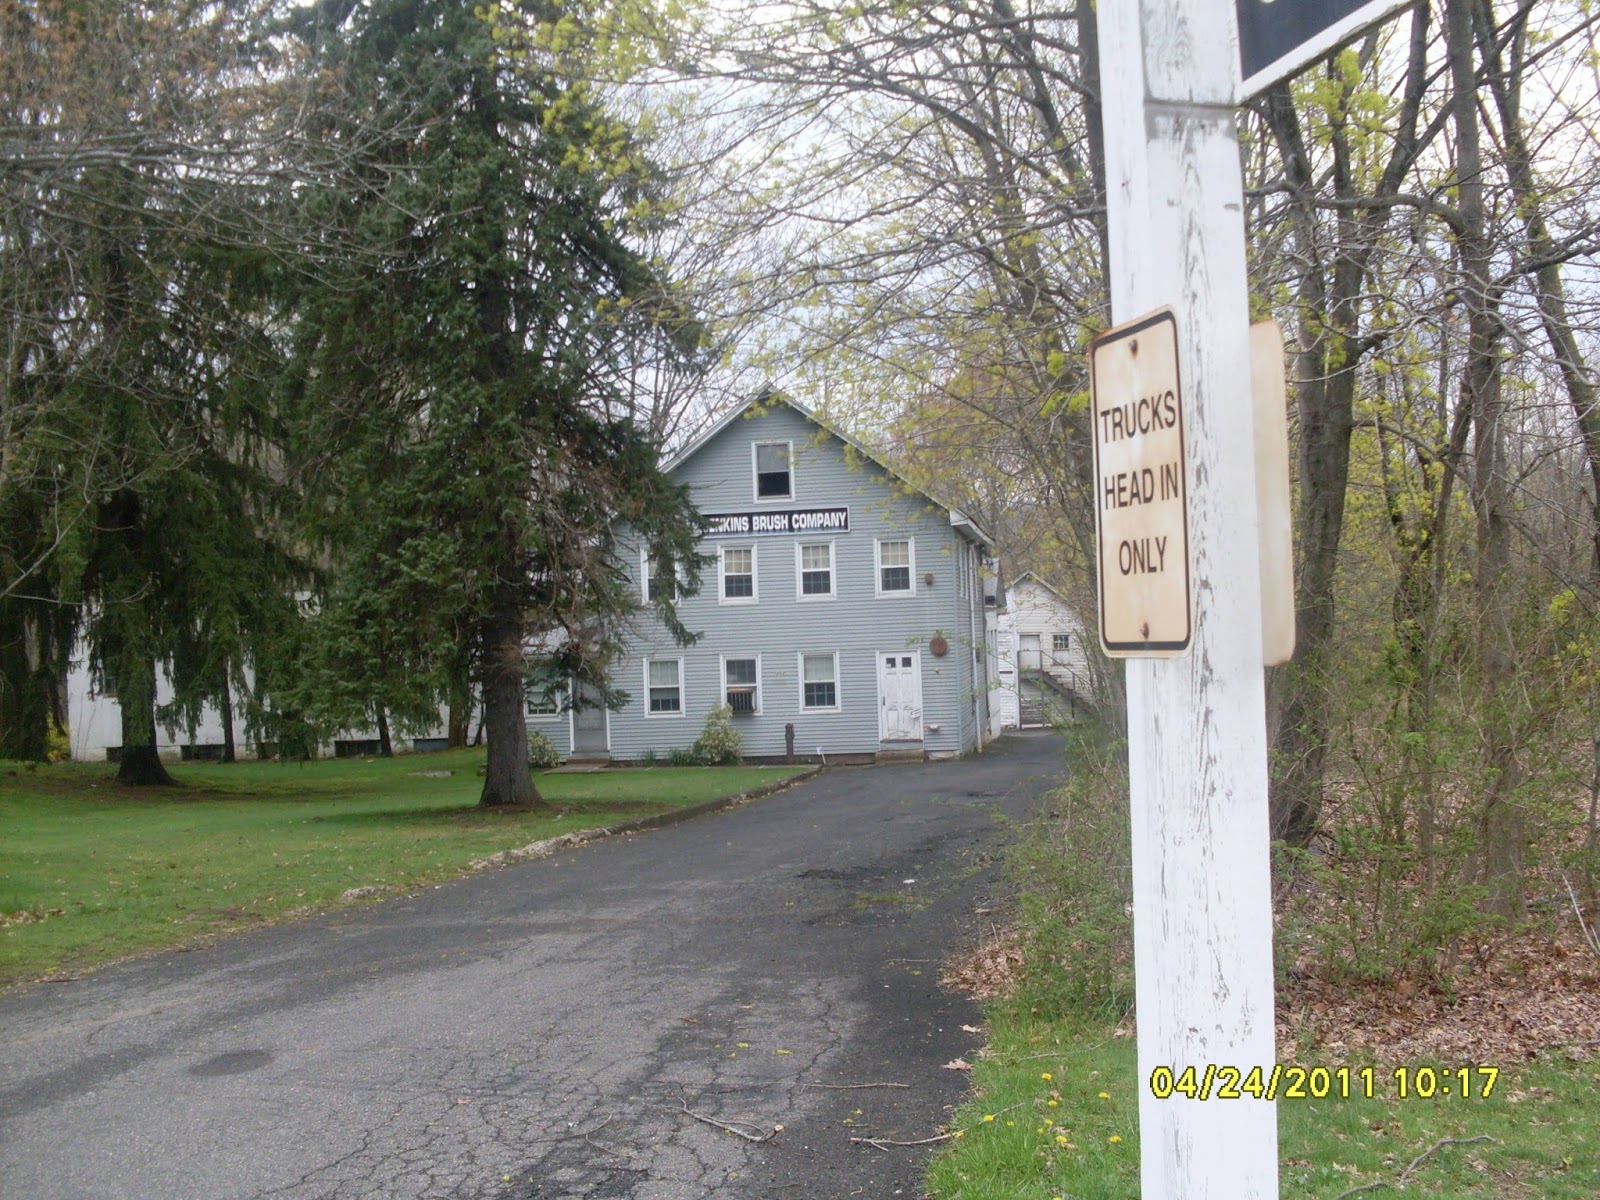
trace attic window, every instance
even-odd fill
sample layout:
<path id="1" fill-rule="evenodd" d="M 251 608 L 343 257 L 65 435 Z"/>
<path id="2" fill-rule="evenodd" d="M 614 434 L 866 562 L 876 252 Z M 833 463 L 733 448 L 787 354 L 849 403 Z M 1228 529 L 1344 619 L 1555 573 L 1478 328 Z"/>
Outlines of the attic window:
<path id="1" fill-rule="evenodd" d="M 789 442 L 767 442 L 754 444 L 755 464 L 756 499 L 793 499 L 791 466 L 791 446 Z"/>

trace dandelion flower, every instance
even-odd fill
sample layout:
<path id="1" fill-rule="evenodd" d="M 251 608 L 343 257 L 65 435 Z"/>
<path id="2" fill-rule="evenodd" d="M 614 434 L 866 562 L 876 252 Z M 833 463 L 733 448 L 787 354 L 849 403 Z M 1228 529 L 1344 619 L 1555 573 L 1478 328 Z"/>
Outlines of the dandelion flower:
<path id="1" fill-rule="evenodd" d="M 1063 1135 L 1057 1135 L 1055 1139 L 1058 1145 L 1065 1146 L 1068 1144 L 1068 1138 Z"/>
<path id="2" fill-rule="evenodd" d="M 1051 1107 L 1055 1107 L 1059 1106 L 1059 1100 L 1052 1098 L 1047 1101 L 1047 1106 Z"/>
<path id="3" fill-rule="evenodd" d="M 985 1114 L 982 1119 L 985 1122 L 993 1122 L 995 1119 L 995 1114 Z"/>
<path id="4" fill-rule="evenodd" d="M 1113 1144 L 1121 1143 L 1123 1139 L 1118 1135 L 1110 1135 L 1109 1142 Z"/>
<path id="5" fill-rule="evenodd" d="M 953 1137 L 957 1139 L 964 1138 L 966 1130 L 958 1130 L 954 1132 Z"/>
<path id="6" fill-rule="evenodd" d="M 1098 1094 L 1098 1098 L 1105 1100 L 1109 1100 L 1111 1098 L 1108 1092 L 1102 1091 Z"/>
<path id="7" fill-rule="evenodd" d="M 1053 1080 L 1053 1075 L 1049 1072 L 1043 1072 L 1040 1077 L 1044 1081 L 1049 1082 Z"/>

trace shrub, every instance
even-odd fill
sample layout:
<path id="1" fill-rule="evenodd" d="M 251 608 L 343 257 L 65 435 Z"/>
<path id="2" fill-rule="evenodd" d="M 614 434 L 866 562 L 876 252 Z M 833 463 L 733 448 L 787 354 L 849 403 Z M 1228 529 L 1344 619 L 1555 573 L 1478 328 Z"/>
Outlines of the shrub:
<path id="1" fill-rule="evenodd" d="M 678 767 L 699 765 L 700 761 L 692 749 L 680 747 L 673 747 L 667 751 L 666 760 L 669 765 Z"/>
<path id="2" fill-rule="evenodd" d="M 696 760 L 705 765 L 736 765 L 741 761 L 742 745 L 741 734 L 731 726 L 732 709 L 726 705 L 717 705 L 709 711 L 701 734 L 694 744 L 693 751 Z"/>
<path id="3" fill-rule="evenodd" d="M 540 731 L 530 729 L 527 734 L 528 748 L 528 761 L 531 769 L 540 770 L 549 769 L 559 765 L 561 760 L 559 752 L 547 736 Z"/>

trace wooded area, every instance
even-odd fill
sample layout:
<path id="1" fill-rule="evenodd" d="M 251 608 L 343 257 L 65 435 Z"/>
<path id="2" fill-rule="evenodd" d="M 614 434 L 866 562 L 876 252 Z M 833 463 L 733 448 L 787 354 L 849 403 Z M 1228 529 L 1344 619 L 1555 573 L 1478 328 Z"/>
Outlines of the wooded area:
<path id="1" fill-rule="evenodd" d="M 202 702 L 237 708 L 281 746 L 349 721 L 410 723 L 482 691 L 492 760 L 485 801 L 533 802 L 521 736 L 523 648 L 558 634 L 563 667 L 600 684 L 613 633 L 629 608 L 612 533 L 625 520 L 673 559 L 693 561 L 693 511 L 657 468 L 656 448 L 701 421 L 713 397 L 774 381 L 879 449 L 904 473 L 997 533 L 1007 574 L 1034 569 L 1092 612 L 1092 535 L 1085 346 L 1107 323 L 1105 189 L 1094 6 L 967 0 L 937 6 L 804 2 L 734 11 L 682 3 L 382 0 L 256 6 L 4 0 L 0 282 L 8 317 L 0 416 L 0 756 L 43 757 L 66 657 L 85 652 L 118 680 L 130 772 L 154 774 L 153 721 L 183 722 Z M 1433 0 L 1241 108 L 1253 306 L 1287 332 L 1295 451 L 1298 652 L 1268 679 L 1274 826 L 1285 878 L 1310 872 L 1348 907 L 1342 968 L 1379 976 L 1402 962 L 1445 974 L 1511 916 L 1576 911 L 1593 927 L 1600 848 L 1600 414 L 1595 407 L 1599 65 L 1591 7 L 1574 1 Z M 1121 711 L 1120 671 L 1099 660 L 1094 684 L 1104 712 Z M 152 711 L 156 663 L 176 684 L 178 711 Z"/>

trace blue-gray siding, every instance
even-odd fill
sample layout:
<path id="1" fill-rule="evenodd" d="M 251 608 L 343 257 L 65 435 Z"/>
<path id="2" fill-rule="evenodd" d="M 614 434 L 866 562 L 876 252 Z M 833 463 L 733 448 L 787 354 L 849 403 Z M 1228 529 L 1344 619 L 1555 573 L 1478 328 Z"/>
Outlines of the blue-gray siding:
<path id="1" fill-rule="evenodd" d="M 982 637 L 982 596 L 976 542 L 952 525 L 949 511 L 913 492 L 789 405 L 779 403 L 722 429 L 675 469 L 705 513 L 848 507 L 850 530 L 825 534 L 708 538 L 702 548 L 714 556 L 719 545 L 756 547 L 756 603 L 720 603 L 716 561 L 707 568 L 700 594 L 681 601 L 680 614 L 688 627 L 703 634 L 695 645 L 679 648 L 653 616 L 642 612 L 612 679 L 633 696 L 626 708 L 610 714 L 610 752 L 615 759 L 635 759 L 692 744 L 710 707 L 722 701 L 723 658 L 760 657 L 760 713 L 733 719 L 748 755 L 783 754 L 785 723 L 794 723 L 798 753 L 870 753 L 880 750 L 877 659 L 880 652 L 914 653 L 920 657 L 924 748 L 933 755 L 974 749 L 987 705 L 974 671 L 973 636 Z M 754 499 L 753 442 L 791 440 L 793 498 L 764 502 Z M 838 653 L 838 713 L 802 709 L 800 655 Z M 911 538 L 914 554 L 910 596 L 877 596 L 876 540 Z M 649 715 L 644 661 L 649 657 L 682 659 L 682 713 Z M 800 598 L 796 545 L 832 541 L 834 598 Z M 929 650 L 934 636 L 946 638 L 949 649 L 941 658 Z M 642 559 L 635 552 L 629 559 L 638 586 Z"/>

